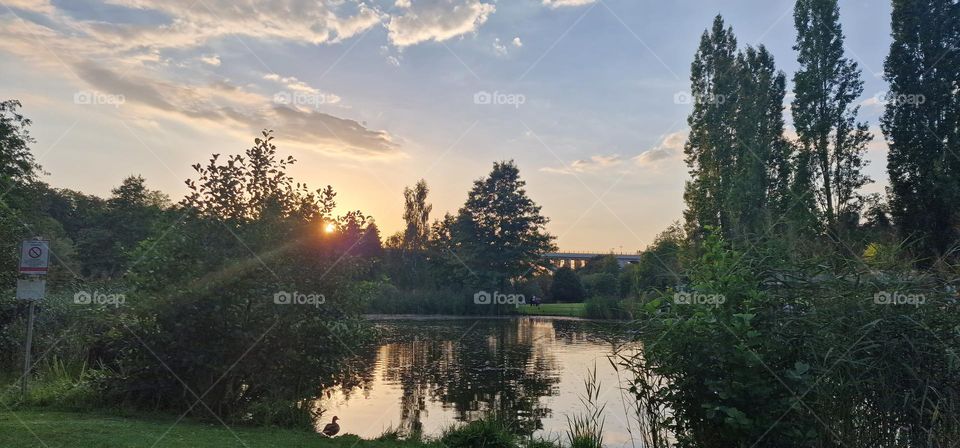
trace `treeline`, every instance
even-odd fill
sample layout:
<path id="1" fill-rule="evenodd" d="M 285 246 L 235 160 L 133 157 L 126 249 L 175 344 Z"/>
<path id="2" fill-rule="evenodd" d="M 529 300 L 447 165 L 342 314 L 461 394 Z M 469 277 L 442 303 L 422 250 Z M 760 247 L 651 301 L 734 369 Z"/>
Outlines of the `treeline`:
<path id="1" fill-rule="evenodd" d="M 739 49 L 732 29 L 718 16 L 702 37 L 690 71 L 694 103 L 685 153 L 691 176 L 685 190 L 686 211 L 683 229 L 673 228 L 646 251 L 660 277 L 647 277 L 633 317 L 642 351 L 619 350 L 617 363 L 629 373 L 644 445 L 652 447 L 953 447 L 960 438 L 960 366 L 955 355 L 960 344 L 960 266 L 956 255 L 960 127 L 960 4 L 950 0 L 893 0 L 892 42 L 884 74 L 890 85 L 881 126 L 890 148 L 887 163 L 891 183 L 886 195 L 865 196 L 864 153 L 874 137 L 858 117 L 863 85 L 857 64 L 845 56 L 837 0 L 797 0 L 794 9 L 798 70 L 794 75 L 790 113 L 796 136 L 788 135 L 783 115 L 786 78 L 763 47 Z"/>
<path id="2" fill-rule="evenodd" d="M 892 20 L 893 42 L 884 67 L 890 90 L 884 97 L 883 136 L 872 136 L 866 123 L 858 119 L 863 86 L 859 65 L 846 56 L 837 2 L 826 0 L 799 0 L 794 10 L 798 70 L 792 77 L 793 90 L 789 108 L 795 136 L 787 136 L 783 111 L 786 95 L 786 75 L 776 69 L 772 55 L 762 45 L 740 49 L 733 31 L 719 15 L 702 37 L 691 68 L 693 111 L 688 119 L 691 134 L 684 149 L 691 176 L 684 193 L 686 230 L 695 243 L 713 229 L 740 248 L 774 242 L 784 254 L 798 257 L 821 254 L 859 255 L 868 243 L 904 244 L 911 255 L 928 265 L 952 254 L 957 241 L 958 216 L 955 210 L 960 174 L 956 153 L 960 146 L 960 100 L 957 94 L 960 65 L 957 54 L 957 5 L 948 1 L 895 1 Z M 888 167 L 890 186 L 886 195 L 864 195 L 861 188 L 873 181 L 863 173 L 868 143 L 883 137 L 889 142 Z"/>

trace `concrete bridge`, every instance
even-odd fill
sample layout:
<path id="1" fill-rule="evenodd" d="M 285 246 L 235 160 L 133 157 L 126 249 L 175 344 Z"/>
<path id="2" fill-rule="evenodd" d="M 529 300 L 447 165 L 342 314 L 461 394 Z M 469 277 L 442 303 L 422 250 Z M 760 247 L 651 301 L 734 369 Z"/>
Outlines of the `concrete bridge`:
<path id="1" fill-rule="evenodd" d="M 615 256 L 621 268 L 627 264 L 638 263 L 640 260 L 640 254 L 606 253 L 580 252 L 555 252 L 544 255 L 557 267 L 568 266 L 575 269 L 585 266 L 590 259 L 600 256 Z"/>

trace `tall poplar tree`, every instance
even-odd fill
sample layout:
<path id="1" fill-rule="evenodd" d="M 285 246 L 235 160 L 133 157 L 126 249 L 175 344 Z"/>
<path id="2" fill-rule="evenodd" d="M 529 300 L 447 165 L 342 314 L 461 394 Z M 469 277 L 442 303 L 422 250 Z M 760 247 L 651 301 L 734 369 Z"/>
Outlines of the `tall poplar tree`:
<path id="1" fill-rule="evenodd" d="M 798 53 L 800 67 L 794 76 L 794 98 L 792 105 L 794 123 L 798 136 L 799 144 L 794 181 L 794 192 L 801 222 L 816 223 L 833 238 L 838 238 L 842 226 L 856 221 L 860 206 L 859 189 L 871 180 L 862 173 L 866 146 L 872 138 L 865 123 L 856 121 L 859 108 L 855 102 L 864 90 L 858 65 L 844 56 L 843 42 L 844 38 L 839 20 L 838 0 L 797 0 L 793 14 L 798 37 L 794 48 Z"/>
<path id="2" fill-rule="evenodd" d="M 891 24 L 893 41 L 885 65 L 885 79 L 891 84 L 882 121 L 882 128 L 889 144 L 888 169 L 890 178 L 891 212 L 903 236 L 920 240 L 923 251 L 929 255 L 943 254 L 957 239 L 958 210 L 956 206 L 960 201 L 960 90 L 960 4 L 950 0 L 894 0 Z"/>
<path id="3" fill-rule="evenodd" d="M 776 69 L 773 57 L 762 45 L 757 48 L 749 47 L 737 57 L 738 92 L 735 96 L 737 102 L 735 128 L 736 143 L 733 166 L 720 168 L 731 180 L 731 188 L 725 201 L 725 208 L 730 211 L 735 234 L 739 239 L 754 240 L 762 237 L 770 231 L 775 223 L 780 222 L 788 206 L 791 146 L 784 136 L 783 102 L 785 95 L 785 75 Z"/>
<path id="4" fill-rule="evenodd" d="M 684 211 L 689 235 L 696 239 L 700 237 L 707 226 L 726 229 L 730 219 L 723 203 L 729 190 L 730 179 L 722 175 L 722 168 L 733 166 L 733 152 L 736 142 L 733 127 L 733 117 L 735 117 L 737 84 L 736 53 L 737 43 L 731 27 L 726 29 L 722 17 L 718 15 L 714 20 L 712 29 L 703 33 L 698 50 L 691 66 L 691 92 L 693 103 L 693 110 L 688 118 L 690 132 L 684 150 L 691 179 L 685 186 L 684 198 L 688 208 Z"/>

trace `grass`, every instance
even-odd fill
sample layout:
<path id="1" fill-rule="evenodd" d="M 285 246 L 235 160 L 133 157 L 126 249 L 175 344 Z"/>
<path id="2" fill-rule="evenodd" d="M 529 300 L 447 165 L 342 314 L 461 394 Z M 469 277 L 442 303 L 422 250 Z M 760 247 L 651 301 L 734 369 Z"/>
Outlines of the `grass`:
<path id="1" fill-rule="evenodd" d="M 579 317 L 584 317 L 585 303 L 550 303 L 548 304 L 543 304 L 538 307 L 530 305 L 523 305 L 518 308 L 521 313 L 527 315 L 554 316 Z"/>
<path id="2" fill-rule="evenodd" d="M 215 448 L 228 447 L 259 448 L 313 447 L 324 448 L 369 448 L 405 447 L 410 448 L 434 447 L 438 445 L 391 440 L 366 441 L 349 434 L 330 439 L 311 432 L 268 428 L 233 427 L 229 429 L 219 424 L 201 424 L 184 420 L 177 424 L 174 418 L 132 419 L 93 414 L 35 411 L 18 411 L 13 412 L 0 412 L 0 448 L 34 448 L 39 446 L 49 448 L 83 447 L 114 448 Z"/>

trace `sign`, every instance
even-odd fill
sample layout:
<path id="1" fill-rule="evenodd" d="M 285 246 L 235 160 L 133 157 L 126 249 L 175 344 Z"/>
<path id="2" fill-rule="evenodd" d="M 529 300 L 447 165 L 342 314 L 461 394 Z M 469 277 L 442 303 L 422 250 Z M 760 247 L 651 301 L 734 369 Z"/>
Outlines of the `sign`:
<path id="1" fill-rule="evenodd" d="M 35 301 L 42 300 L 44 296 L 46 280 L 38 279 L 18 279 L 17 282 L 16 299 L 20 300 Z"/>
<path id="2" fill-rule="evenodd" d="M 45 275 L 48 271 L 49 247 L 49 241 L 45 240 L 26 240 L 22 242 L 19 270 L 20 274 Z"/>

